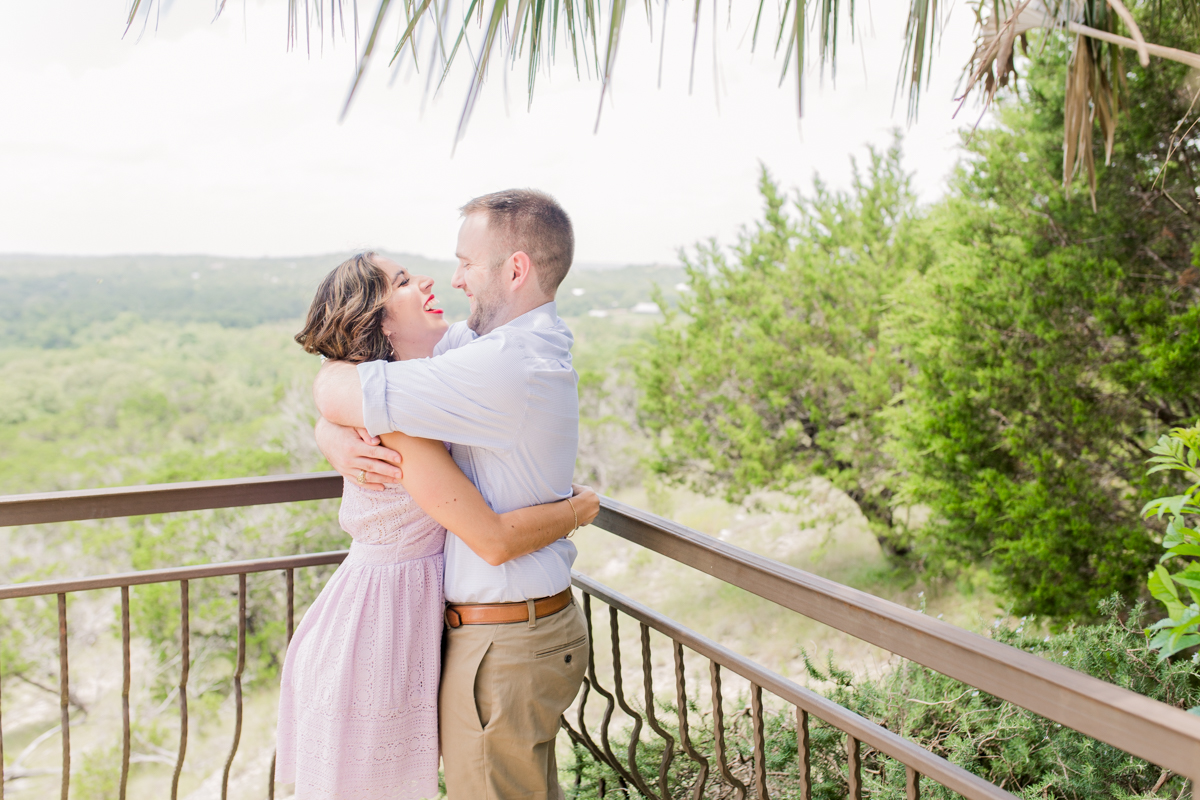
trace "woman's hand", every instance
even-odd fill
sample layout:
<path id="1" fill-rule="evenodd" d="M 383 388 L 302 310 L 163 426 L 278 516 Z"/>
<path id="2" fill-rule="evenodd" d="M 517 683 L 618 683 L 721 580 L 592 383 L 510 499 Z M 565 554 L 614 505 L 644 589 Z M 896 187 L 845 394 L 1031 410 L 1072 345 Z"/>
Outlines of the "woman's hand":
<path id="1" fill-rule="evenodd" d="M 384 489 L 384 483 L 398 484 L 403 479 L 401 455 L 395 451 L 379 445 L 379 440 L 368 435 L 365 430 L 341 427 L 322 418 L 318 421 L 315 432 L 318 447 L 335 470 L 366 489 L 378 491 Z"/>
<path id="2" fill-rule="evenodd" d="M 573 491 L 572 504 L 578 519 L 578 523 L 580 527 L 591 524 L 598 514 L 600 507 L 599 497 L 591 487 L 584 485 L 572 484 Z"/>

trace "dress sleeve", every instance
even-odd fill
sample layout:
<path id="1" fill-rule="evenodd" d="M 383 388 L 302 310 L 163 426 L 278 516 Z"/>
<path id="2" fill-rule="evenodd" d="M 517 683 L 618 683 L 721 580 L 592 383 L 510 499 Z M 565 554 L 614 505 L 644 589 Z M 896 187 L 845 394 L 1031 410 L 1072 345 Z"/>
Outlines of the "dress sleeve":
<path id="1" fill-rule="evenodd" d="M 528 385 L 521 360 L 493 341 L 479 341 L 432 358 L 395 362 L 374 361 L 358 365 L 363 394 L 363 418 L 368 431 L 373 435 L 397 431 L 413 436 L 496 450 L 510 448 L 522 424 L 528 403 Z"/>

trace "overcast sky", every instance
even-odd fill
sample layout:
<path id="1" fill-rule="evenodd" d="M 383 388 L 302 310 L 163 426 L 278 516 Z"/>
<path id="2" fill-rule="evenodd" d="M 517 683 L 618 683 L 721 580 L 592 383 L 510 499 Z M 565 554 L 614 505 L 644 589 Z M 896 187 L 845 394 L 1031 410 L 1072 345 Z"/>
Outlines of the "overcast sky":
<path id="1" fill-rule="evenodd" d="M 892 110 L 907 1 L 858 2 L 857 41 L 843 44 L 835 86 L 809 72 L 804 120 L 796 120 L 794 75 L 781 86 L 769 35 L 751 55 L 748 32 L 756 5 L 720 3 L 714 92 L 713 6 L 705 1 L 692 95 L 687 94 L 692 27 L 687 3 L 670 5 L 662 89 L 656 87 L 661 18 L 655 18 L 652 43 L 641 4 L 630 4 L 612 91 L 594 135 L 600 83 L 579 79 L 565 56 L 540 81 L 528 114 L 523 74 L 493 69 L 464 139 L 451 156 L 470 63 L 464 59 L 440 95 L 421 109 L 426 76 L 405 68 L 390 88 L 386 63 L 398 18 L 345 123 L 337 119 L 355 67 L 351 41 L 286 52 L 286 0 L 232 0 L 214 24 L 212 0 L 173 0 L 138 41 L 139 26 L 122 40 L 126 0 L 44 0 L 6 5 L 0 41 L 0 252 L 85 254 L 196 253 L 249 256 L 327 253 L 371 245 L 447 259 L 453 255 L 458 206 L 475 195 L 512 186 L 535 186 L 555 194 L 575 219 L 579 261 L 622 263 L 671 262 L 680 248 L 714 236 L 727 243 L 760 213 L 756 181 L 760 161 L 788 188 L 808 187 L 815 171 L 835 187 L 848 185 L 850 156 L 864 157 L 866 143 L 886 144 L 891 127 L 905 126 L 903 100 Z M 952 94 L 970 50 L 972 14 L 962 1 L 955 6 L 918 123 L 906 131 L 906 161 L 924 201 L 937 198 L 956 157 L 957 130 L 976 119 L 973 105 L 954 121 Z M 364 27 L 376 4 L 362 0 Z"/>

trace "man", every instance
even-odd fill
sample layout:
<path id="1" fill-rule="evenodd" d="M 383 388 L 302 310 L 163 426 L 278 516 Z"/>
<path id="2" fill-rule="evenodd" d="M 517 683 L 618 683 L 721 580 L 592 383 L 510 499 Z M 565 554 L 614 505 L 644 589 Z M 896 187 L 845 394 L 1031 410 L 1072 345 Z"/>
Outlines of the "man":
<path id="1" fill-rule="evenodd" d="M 469 319 L 450 328 L 430 359 L 352 365 L 327 362 L 313 389 L 324 421 L 318 424 L 318 442 L 335 467 L 363 482 L 395 482 L 398 470 L 373 458 L 395 459 L 386 449 L 369 447 L 345 426 L 365 427 L 371 436 L 393 431 L 451 442 L 453 458 L 497 513 L 569 497 L 578 441 L 578 397 L 570 350 L 574 337 L 556 313 L 555 295 L 573 260 L 574 239 L 569 217 L 551 197 L 537 191 L 511 190 L 476 198 L 463 207 L 453 287 L 464 290 L 471 306 Z M 439 701 L 440 733 L 447 792 L 451 800 L 561 799 L 554 749 L 560 716 L 577 694 L 587 664 L 587 626 L 570 593 L 570 570 L 577 552 L 566 538 L 500 565 L 487 562 L 450 531 L 445 552 L 447 639 Z"/>

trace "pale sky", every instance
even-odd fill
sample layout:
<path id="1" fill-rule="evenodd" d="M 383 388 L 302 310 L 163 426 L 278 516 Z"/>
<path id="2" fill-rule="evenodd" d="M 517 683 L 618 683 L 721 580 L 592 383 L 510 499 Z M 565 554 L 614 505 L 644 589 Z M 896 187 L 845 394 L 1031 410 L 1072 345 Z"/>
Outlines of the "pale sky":
<path id="1" fill-rule="evenodd" d="M 859 2 L 856 43 L 844 41 L 835 88 L 827 76 L 822 84 L 811 56 L 804 119 L 796 120 L 794 74 L 782 86 L 769 32 L 750 53 L 749 31 L 757 3 L 722 4 L 716 38 L 719 91 L 714 91 L 713 6 L 704 2 L 693 94 L 687 94 L 692 32 L 689 3 L 670 4 L 662 89 L 656 87 L 662 4 L 657 3 L 652 43 L 641 4 L 630 3 L 614 81 L 597 134 L 593 132 L 601 84 L 577 78 L 564 50 L 548 77 L 544 72 L 527 114 L 524 72 L 493 68 L 464 139 L 451 156 L 470 63 L 462 59 L 441 94 L 421 108 L 426 76 L 405 68 L 390 88 L 386 62 L 396 38 L 396 15 L 345 123 L 337 120 L 355 68 L 352 39 L 313 45 L 312 56 L 285 50 L 287 0 L 232 0 L 214 24 L 212 0 L 172 0 L 138 41 L 139 25 L 122 41 L 126 0 L 42 0 L 6 5 L 0 41 L 0 252 L 83 254 L 204 253 L 233 256 L 304 255 L 371 246 L 441 258 L 453 257 L 458 207 L 472 196 L 503 188 L 528 185 L 554 193 L 576 222 L 578 261 L 621 263 L 674 262 L 678 249 L 715 236 L 726 244 L 761 214 L 756 182 L 760 161 L 786 188 L 808 187 L 815 171 L 836 188 L 849 184 L 849 156 L 865 157 L 866 143 L 887 144 L 890 128 L 905 125 L 903 99 L 892 107 L 907 1 Z M 970 104 L 955 121 L 952 94 L 971 47 L 972 10 L 956 2 L 919 121 L 906 132 L 906 161 L 924 202 L 936 199 L 955 160 L 959 129 L 974 122 L 979 110 Z M 377 4 L 362 0 L 362 26 L 369 25 Z"/>

